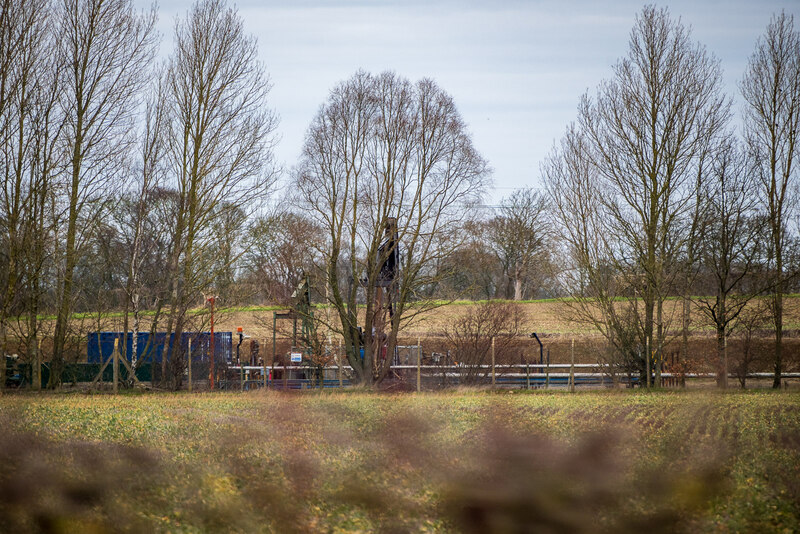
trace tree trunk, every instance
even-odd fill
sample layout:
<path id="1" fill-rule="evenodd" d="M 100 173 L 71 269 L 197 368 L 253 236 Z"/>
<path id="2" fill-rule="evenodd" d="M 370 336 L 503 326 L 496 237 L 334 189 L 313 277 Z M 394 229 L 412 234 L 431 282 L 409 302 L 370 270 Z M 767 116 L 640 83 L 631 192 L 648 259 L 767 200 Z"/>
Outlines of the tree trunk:
<path id="1" fill-rule="evenodd" d="M 73 275 L 76 262 L 76 256 L 75 243 L 76 239 L 81 165 L 81 141 L 79 137 L 74 144 L 72 162 L 72 177 L 67 234 L 65 249 L 65 266 L 54 336 L 54 344 L 48 388 L 53 389 L 61 385 L 61 377 L 64 366 L 64 352 L 70 317 L 73 285 Z M 83 126 L 82 115 L 78 115 L 77 131 L 81 133 Z"/>
<path id="2" fill-rule="evenodd" d="M 121 345 L 120 351 L 122 358 L 128 358 L 127 349 L 127 342 L 129 334 L 129 310 L 130 288 L 129 282 L 126 286 L 126 297 L 123 312 L 123 323 Z M 128 376 L 128 381 L 132 385 L 133 382 L 132 377 Z"/>
<path id="3" fill-rule="evenodd" d="M 691 315 L 690 300 L 687 295 L 682 300 L 682 335 L 680 355 L 680 360 L 685 362 L 688 356 L 688 347 L 689 329 L 691 321 Z"/>
<path id="4" fill-rule="evenodd" d="M 727 315 L 727 304 L 725 294 L 721 287 L 716 300 L 717 307 L 716 330 L 718 360 L 717 385 L 723 389 L 727 389 L 728 385 L 727 375 L 728 375 L 726 329 L 728 320 Z"/>
<path id="5" fill-rule="evenodd" d="M 783 296 L 783 276 L 782 237 L 780 225 L 773 229 L 773 235 L 776 258 L 776 262 L 777 282 L 775 287 L 774 304 L 775 347 L 773 390 L 781 388 L 782 371 L 782 358 Z"/>
<path id="6" fill-rule="evenodd" d="M 657 333 L 657 339 L 655 369 L 655 387 L 662 387 L 662 380 L 661 375 L 662 371 L 663 357 L 664 330 L 663 319 L 663 300 L 659 298 L 657 305 L 657 317 L 656 321 Z"/>
<path id="7" fill-rule="evenodd" d="M 41 391 L 41 340 L 35 333 L 31 340 L 31 357 L 32 371 L 31 375 L 32 383 L 32 387 L 34 391 Z"/>
<path id="8" fill-rule="evenodd" d="M 6 378 L 6 347 L 7 331 L 5 321 L 1 321 L 0 325 L 0 396 L 5 388 Z"/>
<path id="9" fill-rule="evenodd" d="M 654 311 L 655 306 L 654 299 L 652 295 L 652 289 L 648 287 L 646 290 L 645 303 L 645 319 L 644 332 L 646 349 L 645 356 L 646 386 L 649 388 L 651 384 L 651 366 L 650 366 L 654 344 Z"/>
<path id="10" fill-rule="evenodd" d="M 167 360 L 170 350 L 169 340 L 174 327 L 178 321 L 180 304 L 179 300 L 180 276 L 181 276 L 179 268 L 181 245 L 183 241 L 184 223 L 184 206 L 179 207 L 175 230 L 173 236 L 173 248 L 169 263 L 169 272 L 168 274 L 171 278 L 171 295 L 168 321 L 166 331 L 167 336 L 166 341 L 167 345 L 161 355 L 161 376 L 160 380 L 163 386 L 167 376 Z"/>
<path id="11" fill-rule="evenodd" d="M 130 263 L 129 274 L 127 283 L 124 321 L 125 325 L 123 340 L 124 346 L 123 351 L 127 351 L 128 321 L 128 316 L 129 306 L 131 307 L 134 316 L 133 320 L 134 326 L 131 341 L 131 353 L 129 356 L 131 363 L 131 376 L 128 380 L 133 384 L 138 363 L 138 346 L 139 312 L 140 290 L 138 279 L 138 264 L 141 245 L 142 221 L 144 215 L 143 210 L 145 190 L 143 191 L 139 206 Z"/>
<path id="12" fill-rule="evenodd" d="M 138 289 L 133 300 L 133 328 L 131 334 L 131 363 L 132 375 L 131 380 L 135 375 L 139 362 L 138 355 L 138 335 L 140 326 L 139 305 L 139 300 Z"/>
<path id="13" fill-rule="evenodd" d="M 783 309 L 783 301 L 782 288 L 778 288 L 774 300 L 775 344 L 774 377 L 772 388 L 777 389 L 781 388 L 782 370 L 782 341 Z"/>
<path id="14" fill-rule="evenodd" d="M 725 362 L 725 328 L 723 325 L 717 324 L 715 328 L 716 338 L 717 366 L 717 376 L 716 380 L 718 388 L 726 389 Z"/>

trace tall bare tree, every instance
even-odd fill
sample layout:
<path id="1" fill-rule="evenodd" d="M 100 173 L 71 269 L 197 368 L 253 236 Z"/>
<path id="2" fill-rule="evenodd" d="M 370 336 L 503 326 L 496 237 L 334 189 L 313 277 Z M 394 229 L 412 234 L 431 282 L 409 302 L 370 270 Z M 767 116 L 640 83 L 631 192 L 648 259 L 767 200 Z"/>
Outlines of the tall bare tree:
<path id="1" fill-rule="evenodd" d="M 133 171 L 135 175 L 132 202 L 127 210 L 120 210 L 126 217 L 122 223 L 123 231 L 128 237 L 126 244 L 130 252 L 127 262 L 123 331 L 123 351 L 127 350 L 127 337 L 129 333 L 129 311 L 133 316 L 130 357 L 132 371 L 135 375 L 138 364 L 138 340 L 141 322 L 143 283 L 142 272 L 147 259 L 159 253 L 152 247 L 159 242 L 153 236 L 167 232 L 167 228 L 157 227 L 153 224 L 154 218 L 147 215 L 153 208 L 153 197 L 165 179 L 166 125 L 165 95 L 163 77 L 157 77 L 146 104 L 139 142 L 138 160 L 134 165 Z M 156 322 L 159 314 L 154 315 Z"/>
<path id="2" fill-rule="evenodd" d="M 613 350 L 608 362 L 620 371 L 644 374 L 647 368 L 642 354 L 646 339 L 640 301 L 637 297 L 634 276 L 620 270 L 614 257 L 619 251 L 615 238 L 608 230 L 606 214 L 601 208 L 601 182 L 590 156 L 591 142 L 578 126 L 573 124 L 543 163 L 541 169 L 550 208 L 549 213 L 562 270 L 559 275 L 568 291 L 562 302 L 571 319 L 594 328 L 604 336 Z"/>
<path id="3" fill-rule="evenodd" d="M 203 262 L 203 253 L 212 241 L 216 222 L 232 210 L 252 208 L 251 204 L 263 196 L 274 180 L 276 171 L 272 164 L 272 149 L 277 118 L 266 106 L 270 84 L 262 64 L 257 61 L 257 40 L 245 33 L 241 19 L 234 9 L 226 7 L 224 0 L 199 0 L 185 17 L 176 24 L 174 52 L 167 69 L 167 93 L 169 133 L 169 166 L 179 198 L 169 270 L 172 288 L 168 329 L 179 340 L 183 331 L 187 309 L 204 293 L 213 291 L 213 281 L 217 276 L 209 262 Z"/>
<path id="4" fill-rule="evenodd" d="M 700 247 L 704 270 L 711 278 L 715 291 L 713 296 L 699 298 L 701 309 L 715 327 L 717 341 L 717 351 L 718 385 L 725 389 L 728 385 L 728 365 L 727 340 L 737 321 L 750 301 L 763 290 L 760 283 L 754 283 L 754 268 L 765 256 L 761 243 L 763 220 L 756 212 L 756 198 L 751 194 L 756 184 L 753 175 L 747 171 L 743 155 L 733 139 L 729 139 L 715 152 L 708 179 L 703 185 L 703 192 L 706 197 L 708 221 L 705 225 Z"/>
<path id="5" fill-rule="evenodd" d="M 647 6 L 637 18 L 631 34 L 628 56 L 614 66 L 614 78 L 602 83 L 594 99 L 585 96 L 579 111 L 579 123 L 591 143 L 590 157 L 602 184 L 599 198 L 607 229 L 617 242 L 617 251 L 612 257 L 617 270 L 632 277 L 631 282 L 643 304 L 645 355 L 659 359 L 666 339 L 668 320 L 663 305 L 677 273 L 676 260 L 684 241 L 678 230 L 691 210 L 695 185 L 693 180 L 700 156 L 721 132 L 729 119 L 730 101 L 721 94 L 722 80 L 719 62 L 692 40 L 688 29 L 678 20 L 671 19 L 668 10 Z"/>
<path id="6" fill-rule="evenodd" d="M 119 184 L 122 178 L 119 170 L 125 168 L 122 162 L 133 140 L 130 134 L 137 111 L 139 94 L 147 78 L 147 72 L 155 51 L 155 8 L 140 14 L 135 11 L 131 0 L 60 0 L 56 12 L 58 38 L 56 53 L 63 68 L 61 104 L 64 110 L 66 165 L 63 187 L 65 194 L 66 230 L 64 238 L 62 278 L 59 282 L 59 299 L 54 336 L 54 352 L 49 387 L 59 385 L 73 299 L 73 278 L 82 243 L 106 204 L 109 184 Z"/>
<path id="7" fill-rule="evenodd" d="M 488 167 L 476 150 L 452 99 L 431 80 L 424 79 L 414 84 L 390 72 L 374 76 L 362 71 L 334 89 L 309 128 L 296 179 L 297 192 L 316 223 L 325 231 L 326 244 L 322 252 L 331 303 L 338 317 L 336 329 L 343 337 L 347 356 L 360 381 L 370 385 L 386 377 L 401 325 L 430 302 L 422 298 L 421 289 L 436 280 L 436 263 L 456 249 L 460 241 L 460 230 L 487 181 Z M 359 302 L 365 302 L 364 315 L 359 310 Z"/>
<path id="8" fill-rule="evenodd" d="M 679 355 L 679 359 L 686 363 L 689 353 L 689 347 L 690 327 L 692 323 L 692 310 L 694 306 L 693 295 L 693 289 L 702 268 L 701 253 L 702 240 L 708 223 L 710 222 L 708 197 L 704 185 L 708 178 L 709 172 L 708 168 L 715 152 L 719 147 L 715 145 L 709 144 L 699 157 L 695 173 L 694 201 L 688 219 L 680 232 L 684 237 L 684 245 L 681 252 L 679 261 L 683 275 L 676 285 L 676 289 L 681 297 L 681 343 Z"/>
<path id="9" fill-rule="evenodd" d="M 17 2 L 0 1 L 0 120 L 0 175 L 2 182 L 0 193 L 0 355 L 3 359 L 0 371 L 0 390 L 5 384 L 5 355 L 7 351 L 11 315 L 23 316 L 27 302 L 25 288 L 31 274 L 27 268 L 28 251 L 40 237 L 31 232 L 36 223 L 38 201 L 43 193 L 38 155 L 38 145 L 42 140 L 42 132 L 39 126 L 40 119 L 52 110 L 52 99 L 47 100 L 54 85 L 52 62 L 48 60 L 46 47 L 52 43 L 48 22 L 49 6 L 45 0 L 25 0 Z"/>
<path id="10" fill-rule="evenodd" d="M 786 249 L 789 239 L 788 224 L 797 207 L 796 189 L 797 185 L 797 160 L 800 155 L 798 139 L 800 132 L 800 34 L 795 30 L 792 16 L 782 13 L 771 20 L 763 37 L 759 39 L 741 84 L 741 90 L 745 100 L 745 134 L 752 164 L 758 177 L 760 199 L 767 213 L 771 232 L 770 241 L 774 276 L 772 296 L 775 333 L 774 388 L 780 387 L 783 362 L 783 296 L 788 274 L 786 270 Z"/>

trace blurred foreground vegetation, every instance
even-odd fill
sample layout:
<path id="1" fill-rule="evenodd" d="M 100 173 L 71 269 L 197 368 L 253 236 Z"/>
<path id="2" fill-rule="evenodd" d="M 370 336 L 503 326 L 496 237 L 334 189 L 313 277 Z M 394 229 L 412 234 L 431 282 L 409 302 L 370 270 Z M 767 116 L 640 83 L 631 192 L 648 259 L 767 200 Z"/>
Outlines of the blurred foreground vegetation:
<path id="1" fill-rule="evenodd" d="M 788 392 L 627 392 L 521 393 L 458 392 L 417 395 L 388 395 L 358 392 L 290 394 L 151 394 L 116 397 L 84 394 L 12 395 L 0 396 L 0 531 L 77 531 L 406 532 L 410 531 L 549 532 L 800 531 L 800 394 Z"/>

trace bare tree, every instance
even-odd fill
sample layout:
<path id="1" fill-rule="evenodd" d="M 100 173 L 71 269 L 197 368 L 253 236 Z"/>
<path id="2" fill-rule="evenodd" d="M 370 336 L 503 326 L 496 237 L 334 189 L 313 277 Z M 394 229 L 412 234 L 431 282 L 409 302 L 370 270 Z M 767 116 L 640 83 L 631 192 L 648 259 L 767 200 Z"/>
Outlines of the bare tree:
<path id="1" fill-rule="evenodd" d="M 547 228 L 542 196 L 532 189 L 516 190 L 511 196 L 503 200 L 499 215 L 493 218 L 489 223 L 491 242 L 509 285 L 506 289 L 505 298 L 512 298 L 517 301 L 522 300 L 526 283 L 530 280 L 532 271 L 538 260 L 543 263 L 538 256 L 546 252 L 547 240 Z"/>
<path id="2" fill-rule="evenodd" d="M 440 274 L 435 285 L 430 288 L 429 296 L 447 299 L 464 298 L 474 300 L 486 300 L 496 298 L 502 284 L 503 273 L 498 268 L 498 259 L 491 246 L 492 241 L 485 221 L 479 220 L 465 225 L 463 243 L 447 257 L 443 259 L 437 266 L 437 270 Z"/>
<path id="3" fill-rule="evenodd" d="M 491 361 L 492 344 L 494 343 L 495 361 L 504 364 L 521 362 L 522 358 L 514 358 L 519 354 L 520 340 L 526 318 L 524 310 L 520 304 L 500 301 L 487 301 L 471 307 L 463 316 L 456 317 L 444 329 L 444 335 L 451 360 L 465 365 L 461 369 L 460 378 L 462 384 L 477 384 L 488 376 L 492 371 L 488 366 Z"/>
<path id="4" fill-rule="evenodd" d="M 679 361 L 687 362 L 689 354 L 689 347 L 690 327 L 692 322 L 693 290 L 702 266 L 701 255 L 702 239 L 705 233 L 706 226 L 711 219 L 708 212 L 709 208 L 707 195 L 705 195 L 704 184 L 707 179 L 709 161 L 712 159 L 712 154 L 718 147 L 709 144 L 699 156 L 695 174 L 694 198 L 688 219 L 684 224 L 684 228 L 678 232 L 684 237 L 685 244 L 680 252 L 679 262 L 683 276 L 678 279 L 676 288 L 681 298 L 681 346 L 678 355 Z"/>
<path id="5" fill-rule="evenodd" d="M 28 250 L 42 239 L 33 232 L 37 223 L 44 223 L 37 216 L 37 209 L 46 189 L 43 183 L 39 155 L 39 145 L 43 140 L 43 131 L 39 128 L 42 118 L 48 116 L 53 107 L 51 92 L 54 83 L 52 65 L 46 54 L 51 35 L 48 23 L 49 6 L 44 0 L 27 0 L 18 2 L 0 2 L 0 117 L 0 175 L 2 182 L 0 193 L 0 292 L 0 359 L 0 390 L 5 386 L 5 357 L 7 350 L 11 315 L 23 316 L 28 302 L 26 288 L 31 278 Z"/>
<path id="6" fill-rule="evenodd" d="M 209 271 L 214 273 L 213 285 L 219 295 L 225 295 L 225 303 L 236 304 L 241 303 L 245 295 L 237 283 L 243 256 L 251 245 L 245 238 L 245 231 L 248 220 L 247 212 L 244 208 L 224 200 L 214 218 L 214 234 L 205 252 L 206 257 L 204 261 L 209 264 Z"/>
<path id="7" fill-rule="evenodd" d="M 747 377 L 753 365 L 767 359 L 767 355 L 756 346 L 756 341 L 762 337 L 762 329 L 767 329 L 772 321 L 771 305 L 762 301 L 757 300 L 742 311 L 738 320 L 738 336 L 741 341 L 741 350 L 738 356 L 734 353 L 734 365 L 733 369 L 738 379 L 742 390 L 746 388 Z"/>
<path id="8" fill-rule="evenodd" d="M 741 85 L 741 90 L 746 102 L 744 113 L 746 139 L 752 164 L 759 180 L 760 199 L 769 219 L 772 268 L 774 275 L 772 296 L 773 302 L 775 335 L 774 388 L 780 388 L 783 360 L 783 296 L 787 279 L 785 250 L 789 241 L 788 222 L 796 208 L 797 166 L 796 160 L 800 155 L 798 139 L 800 132 L 800 34 L 795 30 L 792 16 L 783 13 L 773 17 L 764 35 L 757 43 Z"/>
<path id="9" fill-rule="evenodd" d="M 562 139 L 542 165 L 541 170 L 549 201 L 551 219 L 562 267 L 560 277 L 568 292 L 562 302 L 571 319 L 593 327 L 603 335 L 613 349 L 609 361 L 619 371 L 640 373 L 643 377 L 647 370 L 643 353 L 646 341 L 640 301 L 636 296 L 635 273 L 621 272 L 613 256 L 618 253 L 614 236 L 609 233 L 605 216 L 600 203 L 600 182 L 590 156 L 591 145 L 585 134 L 575 125 L 571 125 Z"/>
<path id="10" fill-rule="evenodd" d="M 131 131 L 137 108 L 137 98 L 147 78 L 146 74 L 155 50 L 155 9 L 138 15 L 130 0 L 61 0 L 57 8 L 57 31 L 59 36 L 56 52 L 63 69 L 61 104 L 64 110 L 65 124 L 65 145 L 67 164 L 63 182 L 66 232 L 64 238 L 62 278 L 59 282 L 59 299 L 54 338 L 54 352 L 49 387 L 58 386 L 73 300 L 73 278 L 82 243 L 106 204 L 107 186 L 121 181 L 122 162 L 132 141 Z"/>
<path id="11" fill-rule="evenodd" d="M 298 193 L 316 223 L 324 230 L 326 241 L 322 254 L 331 305 L 335 308 L 349 361 L 357 374 L 357 379 L 369 385 L 386 377 L 400 327 L 427 304 L 420 290 L 434 282 L 438 275 L 435 265 L 459 246 L 461 228 L 471 213 L 469 208 L 486 184 L 488 167 L 475 149 L 452 99 L 428 78 L 414 84 L 390 72 L 374 76 L 362 71 L 335 88 L 310 126 L 296 178 Z M 359 313 L 358 303 L 365 302 L 364 315 Z"/>
<path id="12" fill-rule="evenodd" d="M 175 50 L 167 69 L 167 92 L 169 132 L 169 164 L 179 199 L 169 271 L 172 289 L 168 328 L 176 340 L 181 338 L 187 309 L 205 292 L 212 292 L 217 273 L 210 272 L 212 265 L 204 259 L 203 251 L 212 242 L 216 221 L 232 210 L 249 208 L 251 203 L 263 196 L 274 179 L 275 169 L 271 166 L 276 116 L 265 106 L 270 85 L 263 67 L 257 60 L 257 45 L 255 39 L 245 33 L 241 19 L 233 8 L 227 8 L 223 0 L 199 0 L 185 17 L 176 24 Z"/>
<path id="13" fill-rule="evenodd" d="M 727 339 L 748 303 L 760 293 L 763 288 L 753 282 L 753 271 L 756 264 L 765 257 L 760 242 L 764 220 L 755 212 L 756 200 L 751 194 L 755 185 L 754 177 L 746 170 L 743 155 L 733 140 L 729 140 L 714 153 L 709 179 L 702 185 L 708 208 L 708 218 L 700 248 L 705 271 L 711 276 L 715 290 L 712 298 L 699 298 L 700 308 L 714 326 L 717 339 L 717 351 L 718 385 L 725 389 L 728 385 L 728 360 Z"/>
<path id="14" fill-rule="evenodd" d="M 635 277 L 630 283 L 643 304 L 645 355 L 659 359 L 666 339 L 669 317 L 665 316 L 663 304 L 678 272 L 675 263 L 684 240 L 680 233 L 681 223 L 691 212 L 695 183 L 693 179 L 701 155 L 721 132 L 729 118 L 730 101 L 721 94 L 722 79 L 718 61 L 691 40 L 689 31 L 682 23 L 671 18 L 667 10 L 647 5 L 637 19 L 631 34 L 629 54 L 614 67 L 614 78 L 601 84 L 594 100 L 585 97 L 579 109 L 579 124 L 591 143 L 590 158 L 602 183 L 599 199 L 607 229 L 617 242 L 616 251 L 611 258 L 619 271 Z"/>
<path id="15" fill-rule="evenodd" d="M 124 219 L 120 224 L 127 235 L 126 246 L 130 252 L 127 261 L 123 330 L 123 351 L 127 350 L 127 338 L 129 330 L 129 311 L 133 316 L 133 327 L 131 333 L 131 352 L 129 356 L 134 377 L 139 363 L 138 358 L 139 349 L 138 340 L 141 322 L 142 298 L 144 280 L 142 274 L 148 258 L 159 253 L 153 248 L 158 242 L 153 236 L 167 232 L 167 228 L 157 227 L 153 224 L 154 219 L 148 216 L 148 212 L 153 209 L 153 197 L 165 179 L 166 121 L 163 77 L 157 77 L 146 104 L 139 142 L 138 161 L 134 164 L 133 197 L 128 210 L 120 210 L 123 214 Z M 159 313 L 154 315 L 156 322 Z"/>
<path id="16" fill-rule="evenodd" d="M 301 214 L 289 211 L 282 210 L 276 213 L 256 218 L 250 225 L 247 232 L 248 249 L 243 258 L 245 271 L 244 280 L 250 288 L 250 292 L 270 303 L 285 305 L 290 304 L 292 292 L 298 287 L 305 275 L 314 273 L 319 261 L 315 253 L 321 248 L 321 229 L 309 218 Z"/>

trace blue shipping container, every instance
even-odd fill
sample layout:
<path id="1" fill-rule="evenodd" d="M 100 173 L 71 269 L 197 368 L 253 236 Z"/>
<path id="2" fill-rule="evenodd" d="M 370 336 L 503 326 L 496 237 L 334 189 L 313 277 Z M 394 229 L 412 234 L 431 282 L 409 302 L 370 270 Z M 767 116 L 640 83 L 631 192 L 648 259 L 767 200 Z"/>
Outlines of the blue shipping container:
<path id="1" fill-rule="evenodd" d="M 109 359 L 113 351 L 114 339 L 120 339 L 120 345 L 123 337 L 123 332 L 91 332 L 88 334 L 87 359 L 88 363 L 103 363 Z M 145 332 L 139 332 L 137 344 L 137 360 L 161 362 L 162 358 L 167 352 L 166 344 L 167 333 L 161 332 L 156 333 L 152 344 L 148 345 L 150 334 Z M 183 332 L 181 336 L 181 348 L 187 350 L 190 338 L 192 345 L 192 361 L 198 361 L 208 360 L 211 336 L 210 332 Z M 226 361 L 230 363 L 232 358 L 233 332 L 214 332 L 214 343 L 215 361 Z M 130 362 L 132 351 L 132 335 L 129 335 L 127 341 L 126 359 Z M 171 349 L 174 334 L 169 334 L 169 344 Z"/>

